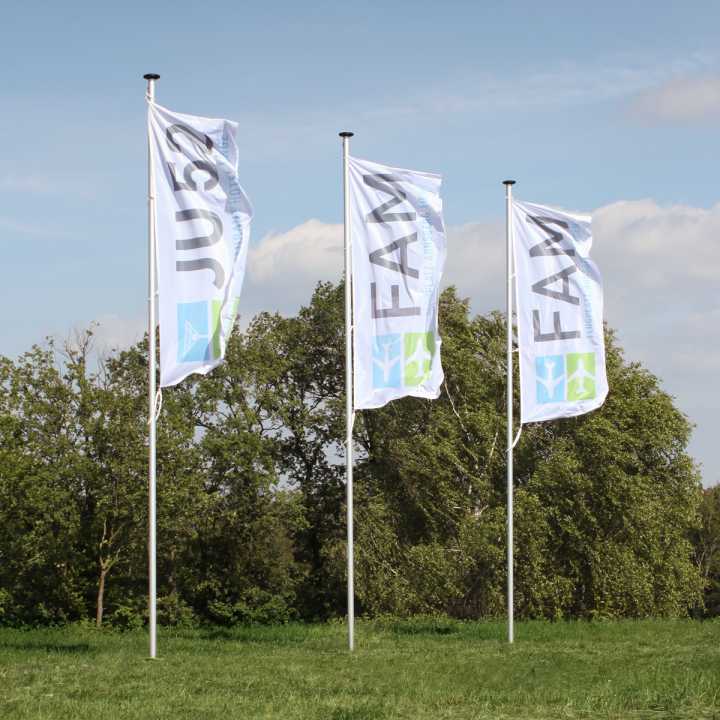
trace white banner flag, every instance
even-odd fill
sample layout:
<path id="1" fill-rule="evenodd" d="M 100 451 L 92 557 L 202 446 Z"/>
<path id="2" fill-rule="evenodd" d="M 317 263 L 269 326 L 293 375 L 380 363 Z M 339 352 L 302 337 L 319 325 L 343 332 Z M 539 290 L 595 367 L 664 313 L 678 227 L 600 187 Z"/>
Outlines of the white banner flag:
<path id="1" fill-rule="evenodd" d="M 540 205 L 513 202 L 513 224 L 521 389 L 521 422 L 526 423 L 583 414 L 601 406 L 607 395 L 603 325 L 603 293 L 601 275 L 589 255 L 592 244 L 591 220 L 589 216 L 572 214 Z"/>
<path id="2" fill-rule="evenodd" d="M 207 118 L 177 113 L 152 103 L 149 107 L 150 139 L 155 180 L 157 253 L 159 298 L 161 386 L 175 385 L 192 373 L 206 374 L 222 361 L 237 310 L 245 269 L 252 209 L 237 177 L 238 153 L 235 138 L 238 125 L 228 120 Z"/>
<path id="3" fill-rule="evenodd" d="M 349 163 L 351 219 L 353 305 L 354 405 L 356 409 L 378 408 L 390 401 L 407 395 L 433 399 L 438 397 L 443 379 L 437 318 L 440 282 L 446 255 L 446 246 L 440 194 L 442 176 L 389 167 L 351 157 Z"/>

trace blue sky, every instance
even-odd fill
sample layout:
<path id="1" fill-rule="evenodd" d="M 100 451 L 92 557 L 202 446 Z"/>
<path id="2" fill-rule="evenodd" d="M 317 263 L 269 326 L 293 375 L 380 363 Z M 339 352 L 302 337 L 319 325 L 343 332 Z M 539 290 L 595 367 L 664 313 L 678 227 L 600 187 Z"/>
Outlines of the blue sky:
<path id="1" fill-rule="evenodd" d="M 354 129 L 352 152 L 381 162 L 442 173 L 450 249 L 448 275 L 482 312 L 502 306 L 502 178 L 515 177 L 519 198 L 596 213 L 596 256 L 606 279 L 607 312 L 631 358 L 647 363 L 698 426 L 691 451 L 704 464 L 705 483 L 720 481 L 720 464 L 713 451 L 718 393 L 712 390 L 720 367 L 720 266 L 717 168 L 720 145 L 720 52 L 717 48 L 718 3 L 399 2 L 215 3 L 6 3 L 0 27 L 1 131 L 5 140 L 0 171 L 0 234 L 6 271 L 0 294 L 5 310 L 23 309 L 0 329 L 0 352 L 13 356 L 49 334 L 65 335 L 70 328 L 101 320 L 108 344 L 127 341 L 142 331 L 146 286 L 146 172 L 144 72 L 160 72 L 157 101 L 179 111 L 238 120 L 242 181 L 256 208 L 245 298 L 245 315 L 266 308 L 290 312 L 308 295 L 315 280 L 335 277 L 337 226 L 341 217 L 338 130 Z M 273 257 L 293 247 L 312 247 L 303 268 L 288 268 Z"/>

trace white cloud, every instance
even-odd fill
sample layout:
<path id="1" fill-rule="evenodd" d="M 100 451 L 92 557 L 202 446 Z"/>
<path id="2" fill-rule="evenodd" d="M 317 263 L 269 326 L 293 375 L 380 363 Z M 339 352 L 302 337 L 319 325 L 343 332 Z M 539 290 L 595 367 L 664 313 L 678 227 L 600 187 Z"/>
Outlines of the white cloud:
<path id="1" fill-rule="evenodd" d="M 338 267 L 343 267 L 343 231 L 341 225 L 329 225 L 317 220 L 311 219 L 285 233 L 270 233 L 255 247 L 250 250 L 250 263 L 254 281 L 260 283 L 270 282 L 277 278 L 286 274 L 300 278 L 307 276 L 320 279 L 333 278 Z"/>
<path id="2" fill-rule="evenodd" d="M 331 225 L 312 219 L 284 233 L 270 233 L 256 246 L 250 248 L 249 253 L 241 313 L 244 320 L 248 320 L 259 310 L 275 310 L 285 313 L 294 312 L 300 305 L 308 300 L 314 286 L 321 281 L 337 281 L 341 276 L 344 265 L 343 242 L 343 230 L 341 225 Z"/>
<path id="3" fill-rule="evenodd" d="M 26 176 L 10 175 L 8 174 L 0 179 L 0 190 L 10 192 L 34 193 L 43 194 L 51 193 L 55 190 L 55 186 L 49 178 L 40 176 Z"/>
<path id="4" fill-rule="evenodd" d="M 641 93 L 631 105 L 631 114 L 641 120 L 653 122 L 665 122 L 682 124 L 715 122 L 720 118 L 720 76 L 713 76 L 676 78 Z"/>
<path id="5" fill-rule="evenodd" d="M 676 397 L 678 405 L 697 425 L 690 450 L 705 464 L 704 479 L 707 484 L 720 481 L 720 464 L 715 458 L 716 433 L 714 429 L 719 395 L 713 388 L 720 373 L 720 296 L 718 292 L 720 273 L 720 205 L 707 209 L 679 206 L 661 207 L 649 200 L 611 204 L 594 212 L 595 256 L 605 278 L 606 318 L 617 329 L 628 358 L 641 361 L 662 379 L 664 388 Z"/>
<path id="6" fill-rule="evenodd" d="M 96 186 L 68 175 L 58 176 L 53 176 L 41 174 L 28 174 L 24 175 L 14 174 L 6 174 L 0 178 L 0 191 L 11 193 L 53 196 L 76 196 L 82 199 L 89 199 L 96 196 Z"/>
<path id="7" fill-rule="evenodd" d="M 65 238 L 73 236 L 71 232 L 57 228 L 55 224 L 48 223 L 44 221 L 40 222 L 32 221 L 17 221 L 11 218 L 5 217 L 0 217 L 0 229 L 9 233 L 44 237 L 47 238 Z"/>
<path id="8" fill-rule="evenodd" d="M 660 377 L 665 389 L 676 397 L 679 406 L 697 426 L 690 451 L 705 464 L 704 480 L 708 484 L 720 481 L 720 463 L 716 458 L 715 416 L 718 410 L 717 379 L 720 373 L 720 204 L 708 209 L 676 205 L 663 208 L 651 200 L 616 202 L 593 212 L 594 241 L 593 254 L 603 274 L 605 287 L 605 315 L 611 326 L 617 329 L 628 360 L 639 360 Z M 343 226 L 310 220 L 283 233 L 271 233 L 250 250 L 241 310 L 243 324 L 248 322 L 257 312 L 265 310 L 291 314 L 308 301 L 318 281 L 337 281 L 343 273 Z M 474 312 L 483 313 L 504 308 L 505 268 L 504 224 L 499 220 L 448 228 L 448 256 L 443 285 L 455 284 L 461 296 L 470 298 Z M 145 318 L 124 319 L 113 314 L 99 318 L 95 346 L 100 355 L 116 347 L 126 347 L 143 337 Z"/>
<path id="9" fill-rule="evenodd" d="M 706 73 L 717 68 L 717 59 L 714 55 L 698 54 L 680 57 L 660 58 L 648 55 L 623 53 L 606 55 L 599 58 L 587 59 L 528 65 L 506 73 L 501 67 L 489 72 L 482 72 L 472 69 L 455 73 L 450 77 L 423 85 L 421 92 L 386 98 L 380 103 L 365 103 L 354 115 L 364 118 L 402 116 L 411 117 L 420 113 L 454 114 L 481 113 L 499 109 L 506 110 L 554 108 L 625 99 L 647 92 L 648 88 L 664 87 L 669 79 Z"/>
<path id="10" fill-rule="evenodd" d="M 660 208 L 652 199 L 629 202 L 617 202 L 594 212 L 595 251 L 602 262 L 618 266 L 616 270 L 633 278 L 633 285 L 638 285 L 647 290 L 668 290 L 673 299 L 682 302 L 696 295 L 698 291 L 709 288 L 720 272 L 720 203 L 709 210 L 679 205 Z"/>
<path id="11" fill-rule="evenodd" d="M 321 281 L 336 281 L 341 277 L 344 265 L 342 225 L 325 223 L 312 219 L 284 233 L 271 233 L 249 252 L 243 307 L 249 307 L 284 312 L 294 312 L 300 304 L 307 302 L 315 285 Z M 505 255 L 503 225 L 498 223 L 472 224 L 450 228 L 448 232 L 448 257 L 444 277 L 444 285 L 457 284 L 460 293 L 471 297 L 478 309 L 486 310 L 496 307 L 497 289 L 503 286 Z"/>
<path id="12" fill-rule="evenodd" d="M 500 111 L 554 110 L 614 101 L 627 102 L 632 98 L 640 99 L 671 82 L 673 78 L 694 77 L 716 72 L 720 63 L 716 54 L 699 53 L 679 56 L 612 52 L 598 57 L 518 65 L 508 69 L 499 66 L 489 71 L 476 66 L 463 68 L 449 75 L 429 76 L 419 85 L 411 84 L 401 90 L 393 87 L 379 96 L 376 87 L 361 89 L 350 97 L 335 98 L 328 102 L 326 96 L 311 96 L 307 103 L 295 105 L 291 122 L 285 117 L 248 109 L 243 105 L 228 110 L 229 116 L 241 119 L 246 153 L 283 156 L 297 150 L 297 137 L 303 137 L 305 145 L 321 146 L 346 122 L 367 132 L 381 125 L 385 131 L 389 120 L 401 121 L 414 126 L 424 118 L 435 122 L 438 117 L 467 116 L 476 119 L 480 115 Z M 263 142 L 270 134 L 274 138 L 272 143 Z"/>

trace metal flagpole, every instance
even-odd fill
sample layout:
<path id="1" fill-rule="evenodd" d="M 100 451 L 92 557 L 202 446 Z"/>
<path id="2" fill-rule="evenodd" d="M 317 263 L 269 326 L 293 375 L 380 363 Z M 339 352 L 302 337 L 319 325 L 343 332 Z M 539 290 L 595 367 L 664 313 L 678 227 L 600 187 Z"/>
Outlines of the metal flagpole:
<path id="1" fill-rule="evenodd" d="M 346 416 L 346 495 L 347 517 L 347 596 L 348 642 L 349 650 L 354 651 L 354 587 L 353 514 L 353 458 L 352 435 L 353 415 L 352 372 L 352 303 L 351 280 L 351 247 L 349 209 L 349 191 L 348 168 L 349 140 L 355 133 L 344 131 L 339 134 L 343 144 L 343 187 L 344 203 L 345 303 Z"/>
<path id="2" fill-rule="evenodd" d="M 148 496 L 148 547 L 149 581 L 149 648 L 150 658 L 156 658 L 156 478 L 156 245 L 155 222 L 154 170 L 150 141 L 150 126 L 148 118 L 148 232 L 149 238 L 148 261 L 148 329 L 149 351 L 148 389 L 149 461 Z M 151 73 L 143 76 L 147 81 L 147 99 L 150 104 L 154 103 L 155 95 L 155 82 L 161 76 Z"/>
<path id="3" fill-rule="evenodd" d="M 513 307 L 513 298 L 512 293 L 513 281 L 512 204 L 512 187 L 516 182 L 512 180 L 503 181 L 506 191 L 506 258 L 507 268 L 506 301 L 507 313 L 506 317 L 507 329 L 506 367 L 507 379 L 507 465 L 507 617 L 508 643 L 514 643 L 514 577 L 513 554 L 513 327 L 512 323 Z"/>

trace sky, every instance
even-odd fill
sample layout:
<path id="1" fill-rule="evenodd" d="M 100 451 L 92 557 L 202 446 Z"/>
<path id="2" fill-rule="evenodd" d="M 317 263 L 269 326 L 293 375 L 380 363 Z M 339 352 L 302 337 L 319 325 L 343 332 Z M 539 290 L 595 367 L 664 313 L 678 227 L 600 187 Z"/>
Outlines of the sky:
<path id="1" fill-rule="evenodd" d="M 720 5 L 714 2 L 406 2 L 253 2 L 173 3 L 34 2 L 4 3 L 0 28 L 0 132 L 4 138 L 0 172 L 0 240 L 5 271 L 0 296 L 6 319 L 0 326 L 0 354 L 14 357 L 45 339 L 99 322 L 98 343 L 109 349 L 139 340 L 145 327 L 147 252 L 145 72 L 158 72 L 157 102 L 180 112 L 233 119 L 239 123 L 240 178 L 256 209 L 241 312 L 245 321 L 261 309 L 294 313 L 319 280 L 337 280 L 342 269 L 340 130 L 354 130 L 351 153 L 386 164 L 441 173 L 449 249 L 445 280 L 470 299 L 475 313 L 504 307 L 504 178 L 515 178 L 518 199 L 593 213 L 594 256 L 604 276 L 606 319 L 617 330 L 627 358 L 649 368 L 696 426 L 690 446 L 707 486 L 720 482 L 720 456 L 716 451 L 720 363 L 720 189 L 716 180 L 720 146 L 720 51 L 717 45 Z"/>

